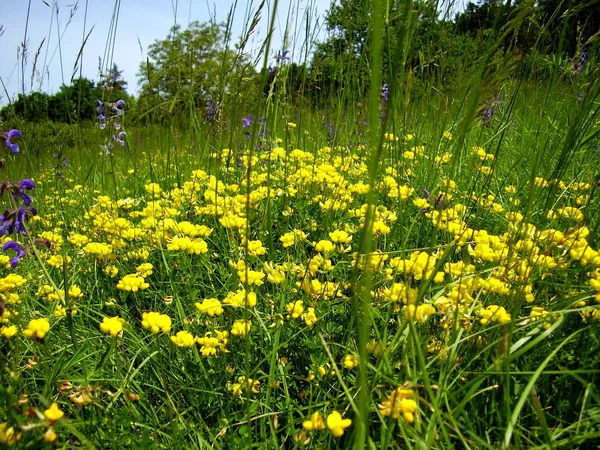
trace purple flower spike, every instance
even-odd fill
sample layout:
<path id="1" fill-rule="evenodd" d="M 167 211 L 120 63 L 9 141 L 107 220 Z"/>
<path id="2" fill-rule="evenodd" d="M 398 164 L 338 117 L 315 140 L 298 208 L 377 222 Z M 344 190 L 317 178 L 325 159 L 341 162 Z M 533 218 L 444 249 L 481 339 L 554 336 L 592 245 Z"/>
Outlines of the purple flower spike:
<path id="1" fill-rule="evenodd" d="M 101 100 L 97 99 L 96 98 L 95 103 L 98 105 L 96 109 L 96 112 L 99 114 L 103 113 L 104 110 L 103 103 Z"/>
<path id="2" fill-rule="evenodd" d="M 426 198 L 429 198 L 430 196 L 430 191 L 426 189 L 423 189 L 424 195 L 425 193 Z"/>
<path id="3" fill-rule="evenodd" d="M 119 133 L 116 138 L 116 142 L 123 146 L 125 145 L 125 141 L 123 140 L 127 133 L 123 131 Z"/>
<path id="4" fill-rule="evenodd" d="M 253 119 L 251 115 L 247 116 L 242 118 L 243 126 L 244 129 L 249 128 L 253 123 Z"/>
<path id="5" fill-rule="evenodd" d="M 389 93 L 389 88 L 388 84 L 384 84 L 382 87 L 382 94 L 381 96 L 383 101 L 387 102 L 388 101 Z"/>
<path id="6" fill-rule="evenodd" d="M 4 145 L 14 153 L 18 153 L 19 151 L 19 147 L 18 145 L 11 142 L 12 139 L 18 137 L 22 137 L 22 133 L 18 130 L 16 129 L 12 129 L 6 133 L 2 133 L 2 137 L 4 138 Z"/>
<path id="7" fill-rule="evenodd" d="M 116 114 L 121 115 L 123 111 L 122 108 L 126 106 L 126 105 L 125 101 L 121 100 L 119 100 L 113 105 L 113 109 L 118 113 Z"/>
<path id="8" fill-rule="evenodd" d="M 8 250 L 13 250 L 17 252 L 16 256 L 10 259 L 10 263 L 12 268 L 16 268 L 20 259 L 27 255 L 24 248 L 20 246 L 17 242 L 13 241 L 9 241 L 4 244 L 3 249 L 4 253 Z"/>

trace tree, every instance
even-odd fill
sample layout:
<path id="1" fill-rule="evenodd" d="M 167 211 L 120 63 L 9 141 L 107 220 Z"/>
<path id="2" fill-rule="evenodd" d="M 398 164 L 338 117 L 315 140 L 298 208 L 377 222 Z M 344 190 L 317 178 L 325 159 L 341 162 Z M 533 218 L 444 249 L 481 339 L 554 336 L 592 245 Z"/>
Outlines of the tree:
<path id="1" fill-rule="evenodd" d="M 594 43 L 592 38 L 600 29 L 600 2 L 594 1 L 581 2 L 576 0 L 539 0 L 538 5 L 540 23 L 546 27 L 545 37 L 550 46 L 549 50 L 554 52 L 561 50 L 571 56 L 577 51 L 587 47 Z"/>
<path id="2" fill-rule="evenodd" d="M 191 106 L 201 108 L 209 101 L 220 98 L 227 89 L 235 59 L 235 53 L 222 45 L 226 38 L 223 25 L 201 23 L 194 21 L 182 32 L 180 26 L 174 26 L 165 39 L 156 41 L 149 47 L 147 61 L 141 64 L 138 75 L 141 86 L 139 104 L 140 112 L 145 113 L 153 112 L 169 116 L 178 111 L 184 111 Z"/>
<path id="3" fill-rule="evenodd" d="M 420 0 L 409 1 L 393 0 L 387 3 L 382 17 L 374 18 L 372 0 L 342 0 L 332 5 L 327 14 L 326 21 L 330 36 L 325 42 L 318 44 L 312 62 L 311 71 L 317 79 L 318 90 L 327 96 L 330 93 L 347 92 L 354 96 L 358 93 L 359 98 L 366 94 L 370 79 L 370 66 L 371 32 L 373 26 L 384 26 L 383 57 L 384 81 L 399 71 L 401 65 L 406 63 L 410 66 L 419 63 L 419 55 L 430 52 L 431 46 L 436 46 L 444 25 L 439 20 L 435 2 Z"/>
<path id="4" fill-rule="evenodd" d="M 128 83 L 124 79 L 122 75 L 123 71 L 118 69 L 118 67 L 115 62 L 112 67 L 107 74 L 101 76 L 104 80 L 105 88 L 109 88 L 113 91 L 118 93 L 122 93 L 126 92 L 127 87 Z"/>

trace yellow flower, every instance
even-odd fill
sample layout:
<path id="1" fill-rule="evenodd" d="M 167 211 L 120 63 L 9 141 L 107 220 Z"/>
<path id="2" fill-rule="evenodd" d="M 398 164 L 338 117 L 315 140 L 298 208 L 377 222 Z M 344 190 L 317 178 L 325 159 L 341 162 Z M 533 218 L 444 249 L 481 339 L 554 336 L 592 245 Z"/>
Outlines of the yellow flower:
<path id="1" fill-rule="evenodd" d="M 382 415 L 391 417 L 392 419 L 396 420 L 400 414 L 401 414 L 406 422 L 410 423 L 414 423 L 414 415 L 417 409 L 417 404 L 415 400 L 413 400 L 414 395 L 414 391 L 410 389 L 404 389 L 400 387 L 396 389 L 379 405 Z"/>
<path id="2" fill-rule="evenodd" d="M 119 280 L 116 287 L 121 290 L 135 292 L 139 290 L 144 290 L 149 287 L 149 283 L 146 283 L 144 278 L 136 274 L 128 274 Z"/>
<path id="3" fill-rule="evenodd" d="M 154 195 L 152 196 L 156 198 L 160 197 L 161 190 L 160 186 L 156 183 L 150 183 L 146 185 L 145 184 L 144 188 L 148 193 Z"/>
<path id="4" fill-rule="evenodd" d="M 192 347 L 195 342 L 194 336 L 190 333 L 186 331 L 179 331 L 175 336 L 171 336 L 171 340 L 176 346 L 181 347 Z"/>
<path id="5" fill-rule="evenodd" d="M 335 243 L 345 244 L 350 243 L 352 239 L 352 235 L 351 235 L 345 231 L 341 230 L 336 230 L 334 231 L 329 233 L 330 239 Z"/>
<path id="6" fill-rule="evenodd" d="M 123 325 L 125 322 L 125 320 L 121 318 L 114 316 L 116 317 L 109 318 L 105 317 L 99 327 L 100 327 L 101 331 L 106 334 L 110 334 L 111 336 L 116 337 L 123 331 Z"/>
<path id="7" fill-rule="evenodd" d="M 295 319 L 300 317 L 304 311 L 303 305 L 303 301 L 301 300 L 296 300 L 298 301 L 288 303 L 286 307 L 288 314 L 288 318 L 290 318 Z"/>
<path id="8" fill-rule="evenodd" d="M 292 246 L 297 242 L 306 240 L 307 236 L 304 232 L 300 230 L 294 229 L 293 231 L 286 233 L 280 237 L 280 241 L 281 241 L 284 248 L 287 248 Z"/>
<path id="9" fill-rule="evenodd" d="M 38 319 L 33 319 L 28 323 L 28 328 L 23 331 L 23 334 L 28 337 L 31 337 L 39 339 L 43 339 L 49 330 L 50 326 L 48 319 L 44 318 Z"/>
<path id="10" fill-rule="evenodd" d="M 426 322 L 429 317 L 436 312 L 435 308 L 428 304 L 423 304 L 416 306 L 410 303 L 405 309 L 405 318 L 409 321 L 412 317 L 417 323 L 422 323 Z"/>
<path id="11" fill-rule="evenodd" d="M 327 254 L 328 253 L 332 252 L 335 248 L 333 243 L 331 241 L 327 240 L 320 240 L 317 244 L 316 242 L 315 248 L 318 252 Z"/>
<path id="12" fill-rule="evenodd" d="M 272 265 L 271 263 L 265 262 L 264 265 L 264 270 L 266 274 L 268 281 L 273 284 L 280 284 L 284 282 L 286 278 L 285 272 L 282 266 L 278 265 Z"/>
<path id="13" fill-rule="evenodd" d="M 344 433 L 344 429 L 349 427 L 352 423 L 351 419 L 343 419 L 340 413 L 334 410 L 327 418 L 327 427 L 331 432 L 334 437 L 341 437 Z"/>
<path id="14" fill-rule="evenodd" d="M 511 321 L 511 316 L 503 307 L 495 305 L 490 305 L 485 309 L 480 311 L 479 314 L 481 318 L 479 322 L 483 325 L 486 325 L 491 322 L 496 322 L 502 324 L 507 323 Z"/>
<path id="15" fill-rule="evenodd" d="M 303 422 L 303 428 L 308 431 L 319 431 L 325 429 L 325 425 L 323 419 L 318 412 L 314 412 L 311 416 L 309 420 Z"/>
<path id="16" fill-rule="evenodd" d="M 231 330 L 231 334 L 237 336 L 245 336 L 249 331 L 251 327 L 252 323 L 250 320 L 245 320 L 237 319 L 239 320 L 235 320 Z"/>
<path id="17" fill-rule="evenodd" d="M 8 339 L 14 336 L 18 333 L 18 327 L 14 325 L 10 325 L 12 326 L 4 326 L 0 328 L 0 333 L 4 338 Z"/>
<path id="18" fill-rule="evenodd" d="M 4 422 L 0 424 L 0 444 L 9 445 L 13 444 L 19 441 L 22 435 L 21 433 L 15 434 L 15 430 L 14 427 L 8 427 L 8 423 Z"/>
<path id="19" fill-rule="evenodd" d="M 351 370 L 355 368 L 359 365 L 359 361 L 357 357 L 353 355 L 346 355 L 343 360 L 343 364 L 346 369 Z"/>
<path id="20" fill-rule="evenodd" d="M 232 305 L 234 307 L 239 307 L 243 306 L 245 307 L 252 308 L 256 306 L 257 302 L 257 295 L 253 292 L 248 292 L 247 294 L 245 289 L 241 289 L 233 293 L 228 293 L 227 297 L 223 301 L 224 304 Z"/>
<path id="21" fill-rule="evenodd" d="M 218 350 L 224 352 L 228 352 L 225 347 L 229 340 L 228 338 L 229 334 L 227 331 L 222 331 L 214 330 L 214 337 L 212 332 L 207 332 L 204 337 L 200 337 L 196 338 L 196 342 L 201 345 L 201 351 L 202 356 L 210 356 L 216 354 Z"/>
<path id="22" fill-rule="evenodd" d="M 238 383 L 234 383 L 231 388 L 234 395 L 241 395 L 245 390 L 246 392 L 250 391 L 254 393 L 259 393 L 260 381 L 249 378 L 247 380 L 245 376 L 240 376 L 238 379 Z"/>
<path id="23" fill-rule="evenodd" d="M 45 442 L 49 442 L 50 443 L 54 442 L 57 438 L 57 436 L 52 426 L 51 428 L 48 428 L 43 437 Z"/>
<path id="24" fill-rule="evenodd" d="M 78 299 L 83 297 L 83 295 L 81 289 L 76 285 L 72 285 L 68 292 L 68 297 L 74 299 Z"/>
<path id="25" fill-rule="evenodd" d="M 209 299 L 205 299 L 202 303 L 196 302 L 195 305 L 198 310 L 202 313 L 204 313 L 212 317 L 216 315 L 217 317 L 223 313 L 223 309 L 219 300 L 215 298 L 210 298 Z"/>
<path id="26" fill-rule="evenodd" d="M 50 407 L 44 411 L 44 416 L 51 422 L 55 422 L 62 418 L 64 414 L 60 409 L 57 403 L 55 401 Z"/>
<path id="27" fill-rule="evenodd" d="M 155 334 L 161 332 L 165 334 L 169 333 L 171 329 L 171 320 L 169 316 L 164 314 L 161 314 L 157 312 L 147 312 L 142 314 L 142 327 L 150 331 Z"/>
<path id="28" fill-rule="evenodd" d="M 107 265 L 103 270 L 104 273 L 112 278 L 113 277 L 115 277 L 118 273 L 118 268 L 113 265 Z"/>
<path id="29" fill-rule="evenodd" d="M 307 326 L 312 327 L 316 322 L 318 320 L 313 307 L 309 307 L 304 319 Z"/>
<path id="30" fill-rule="evenodd" d="M 248 248 L 248 253 L 253 256 L 260 256 L 265 254 L 266 252 L 266 248 L 265 248 L 260 240 L 252 240 L 247 242 Z"/>
<path id="31" fill-rule="evenodd" d="M 136 268 L 136 274 L 141 277 L 144 278 L 148 277 L 152 274 L 153 266 L 151 263 L 143 263 Z"/>

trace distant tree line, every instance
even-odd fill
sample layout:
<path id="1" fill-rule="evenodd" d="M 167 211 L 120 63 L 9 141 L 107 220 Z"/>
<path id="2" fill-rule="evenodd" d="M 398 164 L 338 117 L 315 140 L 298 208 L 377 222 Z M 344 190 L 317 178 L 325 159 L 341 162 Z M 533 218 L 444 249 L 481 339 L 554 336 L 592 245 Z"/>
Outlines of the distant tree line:
<path id="1" fill-rule="evenodd" d="M 384 27 L 383 61 L 385 83 L 401 70 L 409 71 L 415 84 L 433 82 L 444 87 L 460 83 L 485 56 L 487 64 L 513 76 L 549 77 L 557 68 L 557 61 L 564 73 L 571 77 L 594 63 L 600 44 L 600 1 L 580 2 L 576 0 L 484 0 L 469 4 L 454 17 L 441 17 L 435 2 L 420 0 L 390 0 L 382 18 L 372 18 L 372 0 L 340 0 L 332 5 L 325 18 L 329 38 L 317 44 L 311 59 L 301 64 L 289 61 L 287 53 L 279 52 L 273 65 L 267 70 L 257 71 L 243 52 L 244 42 L 234 48 L 226 27 L 220 24 L 192 22 L 185 30 L 175 25 L 166 37 L 150 45 L 146 59 L 139 68 L 140 95 L 136 98 L 127 94 L 127 85 L 116 65 L 97 84 L 85 78 L 73 80 L 69 86 L 63 85 L 54 96 L 36 92 L 27 95 L 19 94 L 14 102 L 0 111 L 3 118 L 18 117 L 28 121 L 51 120 L 56 122 L 73 123 L 96 118 L 96 99 L 112 102 L 125 99 L 133 119 L 142 122 L 154 122 L 179 118 L 183 120 L 218 121 L 226 108 L 238 112 L 264 97 L 286 94 L 289 102 L 306 102 L 317 106 L 346 91 L 355 98 L 366 95 L 371 77 L 368 57 L 373 22 Z"/>
<path id="2" fill-rule="evenodd" d="M 40 92 L 33 92 L 27 95 L 19 94 L 13 102 L 0 110 L 0 116 L 5 119 L 16 117 L 31 122 L 50 120 L 54 122 L 71 123 L 76 123 L 87 120 L 95 120 L 97 115 L 96 110 L 97 106 L 96 99 L 111 102 L 115 102 L 120 99 L 134 103 L 134 99 L 127 94 L 127 82 L 122 78 L 122 73 L 115 63 L 108 74 L 104 75 L 98 84 L 86 78 L 73 79 L 70 85 L 62 85 L 56 93 L 52 95 Z"/>

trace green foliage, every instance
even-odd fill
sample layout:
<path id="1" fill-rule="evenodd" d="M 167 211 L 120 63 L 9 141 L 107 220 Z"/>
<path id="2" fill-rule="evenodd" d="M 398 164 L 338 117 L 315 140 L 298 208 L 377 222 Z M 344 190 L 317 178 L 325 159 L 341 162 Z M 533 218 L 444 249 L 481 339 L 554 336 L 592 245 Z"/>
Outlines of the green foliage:
<path id="1" fill-rule="evenodd" d="M 141 116 L 157 119 L 182 115 L 187 117 L 197 109 L 203 109 L 208 100 L 218 104 L 232 89 L 234 80 L 240 81 L 235 72 L 245 62 L 235 52 L 225 47 L 226 31 L 224 26 L 211 23 L 202 23 L 194 21 L 183 32 L 180 26 L 173 27 L 167 37 L 150 45 L 146 62 L 140 65 L 139 77 L 141 92 L 138 103 Z M 243 92 L 243 83 L 239 87 Z"/>
<path id="2" fill-rule="evenodd" d="M 54 122 L 69 123 L 77 123 L 83 121 L 92 121 L 96 119 L 96 98 L 113 103 L 120 99 L 122 99 L 132 106 L 135 102 L 134 98 L 128 95 L 125 89 L 127 84 L 122 78 L 121 73 L 115 64 L 110 74 L 103 77 L 105 82 L 97 85 L 92 81 L 85 78 L 74 79 L 70 86 L 62 85 L 57 93 L 53 95 L 37 92 L 33 92 L 27 95 L 18 94 L 16 101 L 1 109 L 0 114 L 6 119 L 18 118 L 30 122 L 35 122 L 49 120 Z"/>

